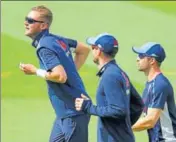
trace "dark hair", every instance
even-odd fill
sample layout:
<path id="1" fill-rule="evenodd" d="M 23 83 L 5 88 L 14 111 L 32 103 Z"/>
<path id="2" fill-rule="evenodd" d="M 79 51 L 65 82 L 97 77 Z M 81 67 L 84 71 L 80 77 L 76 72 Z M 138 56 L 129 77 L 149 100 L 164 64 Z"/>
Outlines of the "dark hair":
<path id="1" fill-rule="evenodd" d="M 118 52 L 119 48 L 113 48 L 113 50 L 112 51 L 107 53 L 103 52 L 105 55 L 106 56 L 111 58 L 115 58 L 115 57 Z"/>
<path id="2" fill-rule="evenodd" d="M 161 62 L 160 62 L 155 58 L 158 66 L 160 67 L 161 66 Z"/>
<path id="3" fill-rule="evenodd" d="M 160 67 L 162 62 L 158 61 L 156 57 L 151 57 L 149 58 L 155 59 L 157 66 Z"/>

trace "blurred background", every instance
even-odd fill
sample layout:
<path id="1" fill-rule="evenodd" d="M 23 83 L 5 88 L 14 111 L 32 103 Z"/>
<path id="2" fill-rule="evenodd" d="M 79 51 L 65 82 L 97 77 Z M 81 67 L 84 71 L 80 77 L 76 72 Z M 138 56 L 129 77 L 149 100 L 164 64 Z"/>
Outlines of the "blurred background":
<path id="1" fill-rule="evenodd" d="M 116 36 L 119 42 L 120 48 L 119 53 L 116 58 L 117 63 L 126 71 L 139 92 L 142 93 L 145 84 L 146 78 L 144 74 L 137 71 L 136 60 L 136 54 L 132 53 L 131 46 L 139 46 L 145 42 L 149 41 L 153 41 L 161 43 L 165 49 L 167 57 L 162 66 L 163 72 L 170 80 L 176 92 L 176 54 L 176 40 L 175 42 L 176 34 L 176 2 L 172 1 L 166 2 L 156 2 L 152 1 L 148 2 L 124 2 L 116 1 L 112 2 L 104 1 L 76 1 L 62 1 L 58 2 L 36 1 L 2 1 L 1 12 L 2 19 L 1 26 L 1 60 L 2 58 L 1 67 L 1 94 L 1 142 L 47 142 L 50 134 L 55 115 L 49 101 L 45 82 L 41 79 L 35 76 L 25 76 L 18 68 L 20 62 L 28 63 L 32 63 L 38 66 L 38 62 L 36 57 L 35 50 L 31 45 L 31 40 L 24 36 L 24 18 L 28 13 L 32 7 L 39 5 L 44 5 L 48 7 L 53 11 L 54 17 L 53 23 L 51 27 L 51 32 L 81 41 L 85 42 L 85 38 L 104 32 L 108 32 Z M 98 79 L 96 76 L 97 68 L 93 63 L 91 53 L 89 58 L 79 72 L 84 82 L 88 92 L 95 102 L 95 96 L 98 83 Z M 97 121 L 95 117 L 92 116 L 89 127 L 89 142 L 96 142 L 96 125 Z M 142 132 L 135 133 L 136 139 L 137 142 L 148 142 L 146 131 Z"/>

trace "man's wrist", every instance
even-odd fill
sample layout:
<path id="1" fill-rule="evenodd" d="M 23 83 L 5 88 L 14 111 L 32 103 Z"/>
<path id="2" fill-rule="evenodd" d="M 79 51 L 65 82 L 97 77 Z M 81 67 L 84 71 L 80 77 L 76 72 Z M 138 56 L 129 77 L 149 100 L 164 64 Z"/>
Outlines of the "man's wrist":
<path id="1" fill-rule="evenodd" d="M 37 69 L 36 71 L 36 75 L 42 78 L 46 79 L 46 77 L 47 71 L 42 69 Z"/>
<path id="2" fill-rule="evenodd" d="M 90 107 L 91 101 L 92 100 L 84 100 L 82 107 L 82 110 L 86 112 L 87 112 L 88 108 Z"/>

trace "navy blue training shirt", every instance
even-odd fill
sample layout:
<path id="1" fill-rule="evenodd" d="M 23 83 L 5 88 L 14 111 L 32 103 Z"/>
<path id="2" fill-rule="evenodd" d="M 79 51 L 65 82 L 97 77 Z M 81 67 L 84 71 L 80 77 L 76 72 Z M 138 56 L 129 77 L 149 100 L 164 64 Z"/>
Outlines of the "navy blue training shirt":
<path id="1" fill-rule="evenodd" d="M 33 46 L 37 48 L 37 54 L 39 61 L 41 70 L 42 69 L 46 69 L 44 70 L 50 71 L 55 67 L 59 65 L 63 66 L 65 70 L 67 75 L 67 79 L 66 83 L 58 83 L 50 81 L 48 81 L 47 80 L 49 97 L 53 107 L 56 113 L 57 117 L 62 118 L 68 117 L 71 116 L 83 114 L 83 112 L 77 112 L 75 109 L 75 98 L 80 97 L 81 93 L 85 93 L 87 95 L 85 88 L 81 79 L 77 71 L 76 67 L 74 63 L 70 49 L 71 47 L 76 48 L 77 44 L 77 41 L 50 34 L 48 30 L 44 30 L 40 35 L 39 34 L 33 42 Z"/>
<path id="2" fill-rule="evenodd" d="M 161 109 L 163 110 L 159 119 L 154 127 L 154 128 L 148 130 L 149 140 L 149 142 L 176 142 L 176 105 L 174 99 L 174 94 L 172 86 L 167 78 L 161 73 L 152 81 L 146 83 L 146 86 L 143 93 L 143 99 L 145 104 L 144 113 L 144 114 L 148 114 L 147 113 L 148 108 L 154 108 Z"/>
<path id="3" fill-rule="evenodd" d="M 102 129 L 102 127 L 107 130 L 109 134 L 113 137 L 114 141 L 125 142 L 134 142 L 134 136 L 131 128 L 130 115 L 130 104 L 131 84 L 127 76 L 117 65 L 114 59 L 104 66 L 101 69 L 97 75 L 101 78 L 100 79 L 99 85 L 97 91 L 96 98 L 97 102 L 97 106 L 93 105 L 91 101 L 84 101 L 83 106 L 83 110 L 92 115 L 95 115 L 100 117 L 99 122 L 100 120 L 103 126 L 98 125 L 98 129 Z M 97 136 L 100 137 L 104 137 L 103 134 L 99 134 L 103 136 Z"/>

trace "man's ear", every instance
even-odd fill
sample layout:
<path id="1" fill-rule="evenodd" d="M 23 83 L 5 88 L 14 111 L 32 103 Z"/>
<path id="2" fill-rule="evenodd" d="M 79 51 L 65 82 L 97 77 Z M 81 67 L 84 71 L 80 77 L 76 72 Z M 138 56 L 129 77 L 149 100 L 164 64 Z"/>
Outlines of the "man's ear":
<path id="1" fill-rule="evenodd" d="M 50 26 L 46 23 L 43 23 L 42 22 L 41 27 L 42 30 L 50 28 L 48 27 Z"/>
<path id="2" fill-rule="evenodd" d="M 157 63 L 156 59 L 155 58 L 151 58 L 150 60 L 150 64 L 153 65 Z"/>
<path id="3" fill-rule="evenodd" d="M 98 55 L 99 57 L 102 53 L 102 52 L 99 48 L 97 49 Z"/>

